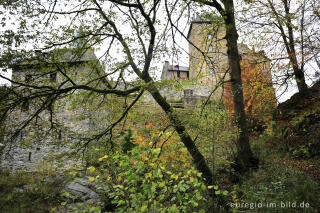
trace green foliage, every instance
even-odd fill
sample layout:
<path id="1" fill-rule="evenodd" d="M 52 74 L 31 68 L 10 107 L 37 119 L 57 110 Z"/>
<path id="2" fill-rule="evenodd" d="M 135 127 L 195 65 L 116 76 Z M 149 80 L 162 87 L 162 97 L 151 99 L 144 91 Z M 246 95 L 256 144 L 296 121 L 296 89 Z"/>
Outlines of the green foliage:
<path id="1" fill-rule="evenodd" d="M 132 150 L 136 145 L 133 143 L 135 139 L 135 136 L 134 136 L 131 128 L 129 127 L 127 131 L 127 133 L 124 138 L 124 141 L 122 145 L 122 150 L 124 153 L 128 153 L 128 151 Z"/>
<path id="2" fill-rule="evenodd" d="M 267 168 L 263 170 L 260 170 L 256 173 L 250 179 L 245 181 L 241 186 L 235 184 L 234 189 L 240 197 L 232 202 L 236 203 L 262 203 L 264 206 L 260 208 L 255 208 L 254 212 L 315 212 L 319 207 L 317 195 L 320 193 L 317 188 L 317 184 L 310 179 L 305 177 L 305 175 L 290 168 L 286 168 L 278 165 L 278 166 Z M 288 207 L 284 208 L 280 208 L 281 203 L 288 202 L 300 204 L 301 203 L 307 203 L 311 206 L 306 209 L 292 208 Z M 266 207 L 267 203 L 277 203 L 277 208 L 270 208 Z"/>
<path id="3" fill-rule="evenodd" d="M 234 208 L 235 212 L 242 210 L 250 210 L 250 212 L 316 212 L 319 207 L 320 207 L 318 201 L 319 189 L 317 183 L 303 173 L 298 171 L 293 168 L 290 168 L 283 163 L 286 157 L 285 153 L 278 153 L 265 146 L 264 143 L 270 139 L 270 137 L 266 137 L 254 142 L 253 147 L 254 152 L 259 155 L 260 163 L 260 169 L 252 174 L 249 178 L 243 179 L 242 185 L 234 185 L 233 190 L 235 193 L 233 199 L 233 205 L 240 205 L 245 203 L 254 204 L 262 203 L 265 206 L 259 207 L 251 207 Z M 283 205 L 286 202 L 296 203 L 298 205 L 303 202 L 308 203 L 311 207 L 302 209 L 300 208 L 281 207 L 281 201 Z M 273 203 L 277 204 L 277 208 L 266 207 L 267 203 Z"/>
<path id="4" fill-rule="evenodd" d="M 116 207 L 115 212 L 202 212 L 206 212 L 205 207 L 209 207 L 208 202 L 207 188 L 201 180 L 201 174 L 194 169 L 174 171 L 170 170 L 165 161 L 158 160 L 158 156 L 160 152 L 160 148 L 152 149 L 148 147 L 136 147 L 129 151 L 129 155 L 121 154 L 118 152 L 110 155 L 106 155 L 98 159 L 101 166 L 94 171 L 95 179 L 101 184 L 106 186 L 104 191 L 109 191 L 107 195 Z"/>
<path id="5" fill-rule="evenodd" d="M 228 110 L 226 110 L 222 102 L 214 102 L 210 103 L 202 110 L 190 112 L 189 114 L 185 113 L 182 116 L 186 125 L 190 130 L 192 135 L 197 138 L 196 142 L 198 147 L 205 156 L 209 164 L 214 170 L 215 172 L 224 171 L 231 171 L 234 160 L 235 154 L 235 144 L 237 137 L 237 128 L 233 124 L 232 118 Z"/>
<path id="6" fill-rule="evenodd" d="M 59 188 L 57 182 L 48 183 L 44 182 L 44 176 L 41 174 L 35 174 L 22 172 L 22 171 L 11 174 L 6 171 L 0 170 L 0 211 L 3 212 L 19 213 L 22 212 L 38 213 L 49 212 L 51 208 L 59 203 Z"/>

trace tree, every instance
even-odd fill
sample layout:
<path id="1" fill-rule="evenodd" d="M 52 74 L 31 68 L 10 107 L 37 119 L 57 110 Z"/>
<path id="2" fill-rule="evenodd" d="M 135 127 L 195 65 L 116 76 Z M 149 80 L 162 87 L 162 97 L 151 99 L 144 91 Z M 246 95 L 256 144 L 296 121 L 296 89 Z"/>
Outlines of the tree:
<path id="1" fill-rule="evenodd" d="M 270 46 L 262 45 L 262 49 L 265 46 L 273 52 L 273 56 L 272 60 L 279 64 L 279 68 L 282 69 L 285 76 L 283 80 L 286 83 L 289 79 L 293 77 L 297 85 L 299 93 L 303 94 L 306 92 L 308 87 L 306 83 L 305 75 L 312 69 L 313 65 L 312 64 L 317 61 L 317 57 L 315 57 L 314 46 L 316 43 L 317 24 L 315 24 L 316 14 L 314 7 L 315 1 L 311 0 L 296 1 L 278 0 L 280 1 L 260 0 L 249 3 L 248 8 L 242 10 L 246 12 L 239 21 L 247 23 L 254 27 L 260 35 L 255 39 L 259 39 Z M 284 65 L 280 65 L 280 61 Z"/>
<path id="2" fill-rule="evenodd" d="M 54 60 L 49 62 L 53 65 L 53 70 L 42 69 L 38 76 L 32 76 L 36 79 L 55 72 L 64 77 L 57 85 L 47 84 L 40 84 L 34 81 L 23 81 L 8 79 L 16 93 L 15 101 L 11 101 L 12 107 L 16 107 L 24 101 L 34 101 L 36 109 L 28 119 L 18 130 L 20 131 L 39 116 L 41 112 L 49 108 L 57 101 L 61 99 L 66 95 L 78 91 L 84 91 L 88 93 L 93 93 L 101 97 L 112 94 L 125 97 L 138 91 L 140 93 L 129 105 L 125 104 L 125 108 L 120 116 L 99 134 L 92 138 L 97 140 L 103 136 L 112 134 L 112 130 L 125 116 L 142 95 L 144 91 L 148 91 L 167 115 L 173 127 L 179 135 L 181 140 L 188 150 L 193 159 L 196 168 L 202 173 L 206 185 L 213 185 L 213 175 L 205 160 L 175 111 L 159 92 L 156 84 L 150 75 L 151 63 L 161 52 L 161 43 L 166 33 L 166 28 L 161 35 L 158 20 L 160 1 L 148 2 L 126 2 L 114 0 L 108 2 L 95 0 L 89 1 L 67 3 L 56 1 L 48 1 L 44 2 L 35 0 L 26 2 L 15 2 L 10 5 L 3 5 L 8 9 L 17 9 L 20 13 L 20 33 L 28 30 L 29 36 L 25 42 L 30 44 L 34 41 L 35 48 L 49 51 L 48 57 L 56 51 L 50 51 L 58 47 L 63 48 L 61 55 L 53 56 Z M 81 59 L 91 47 L 101 45 L 107 60 L 109 70 L 104 74 L 94 63 L 88 64 L 95 73 L 90 78 L 79 81 L 74 80 L 74 76 L 59 62 L 64 60 L 69 50 L 68 45 L 74 46 L 74 43 L 82 44 L 71 50 L 72 62 Z M 5 36 L 8 51 L 2 53 L 2 64 L 10 65 L 8 58 L 18 53 L 22 64 L 31 57 L 39 65 L 40 69 L 49 63 L 46 59 L 36 56 L 31 56 L 31 52 L 13 52 L 10 45 L 19 43 L 13 32 L 14 36 Z M 139 84 L 127 82 L 123 76 L 134 73 L 141 80 Z M 53 26 L 61 15 L 65 24 L 70 20 L 71 25 L 63 25 L 58 28 Z M 124 22 L 130 23 L 125 26 L 131 29 L 130 33 L 125 33 L 122 26 Z M 77 27 L 82 22 L 82 29 L 80 34 L 75 34 Z M 117 80 L 111 80 L 111 74 L 118 74 Z M 117 89 L 120 82 L 126 89 Z M 31 18 L 29 22 L 25 21 L 27 16 Z M 10 62 L 15 65 L 17 61 Z M 30 36 L 31 33 L 38 36 Z M 41 43 L 36 42 L 43 39 Z M 90 139 L 88 143 L 94 141 Z"/>
<path id="3" fill-rule="evenodd" d="M 276 105 L 276 98 L 274 89 L 272 83 L 272 78 L 270 70 L 270 60 L 264 56 L 264 51 L 260 52 L 248 51 L 248 53 L 243 55 L 241 61 L 242 77 L 244 97 L 245 111 L 247 113 L 248 119 L 249 127 L 257 128 L 257 130 L 263 128 L 268 121 L 271 121 L 273 112 Z M 225 87 L 225 92 L 224 99 L 228 108 L 232 111 L 233 107 L 233 102 L 229 100 L 231 100 L 232 94 L 231 87 L 228 83 Z"/>
<path id="4" fill-rule="evenodd" d="M 103 104 L 106 97 L 113 95 L 125 97 L 123 103 L 124 109 L 105 127 L 91 137 L 86 139 L 84 146 L 94 141 L 109 137 L 108 141 L 112 143 L 112 131 L 126 116 L 131 108 L 137 103 L 145 91 L 149 92 L 153 98 L 166 114 L 176 132 L 192 157 L 196 168 L 201 172 L 207 186 L 214 184 L 214 176 L 201 153 L 176 112 L 160 93 L 156 83 L 149 74 L 152 69 L 152 62 L 160 56 L 166 50 L 165 43 L 167 36 L 168 28 L 161 23 L 158 18 L 160 11 L 161 1 L 148 2 L 132 1 L 125 2 L 116 0 L 107 1 L 97 1 L 99 0 L 66 3 L 55 0 L 43 2 L 36 0 L 25 2 L 15 2 L 10 5 L 3 5 L 8 9 L 16 9 L 16 18 L 19 22 L 19 32 L 11 32 L 3 38 L 3 43 L 8 51 L 2 53 L 2 64 L 9 66 L 38 66 L 40 72 L 31 77 L 35 79 L 41 79 L 45 76 L 52 76 L 58 74 L 62 80 L 55 83 L 49 83 L 50 78 L 41 83 L 34 81 L 29 81 L 26 74 L 24 81 L 8 79 L 11 83 L 14 94 L 9 107 L 16 108 L 22 104 L 33 102 L 33 109 L 28 117 L 13 134 L 14 138 L 32 122 L 37 123 L 37 119 L 42 112 L 49 111 L 49 119 L 52 129 L 56 128 L 52 118 L 54 105 L 67 96 L 81 96 L 83 105 L 94 99 Z M 243 97 L 241 81 L 241 73 L 237 48 L 237 34 L 234 21 L 233 2 L 225 1 L 225 9 L 217 7 L 225 21 L 227 32 L 228 54 L 231 71 L 232 88 L 236 115 L 236 123 L 239 128 L 238 155 L 237 161 L 241 169 L 245 170 L 257 164 L 250 148 L 243 102 Z M 92 48 L 99 45 L 107 66 L 107 71 L 95 60 L 84 63 L 89 70 L 85 75 L 80 77 L 81 81 L 77 80 L 75 70 L 70 72 L 70 64 L 76 64 L 85 59 Z M 19 47 L 32 44 L 31 50 L 40 49 L 43 53 L 32 55 L 34 51 L 16 51 L 11 48 L 13 44 Z M 133 75 L 140 80 L 133 82 L 128 82 L 124 76 Z M 7 60 L 19 57 L 19 61 Z M 75 33 L 78 29 L 81 24 L 81 32 Z M 50 69 L 46 68 L 50 63 Z M 134 95 L 133 99 L 128 97 Z"/>
<path id="5" fill-rule="evenodd" d="M 227 51 L 230 68 L 231 85 L 232 89 L 232 95 L 234 106 L 235 118 L 235 122 L 239 130 L 239 137 L 237 143 L 237 166 L 240 171 L 247 171 L 249 168 L 258 166 L 258 160 L 254 157 L 250 147 L 248 131 L 246 117 L 244 107 L 244 103 L 240 63 L 240 59 L 238 51 L 238 44 L 237 46 L 238 35 L 235 22 L 234 11 L 234 5 L 233 0 L 225 0 L 220 3 L 215 0 L 211 1 L 199 0 L 200 1 L 195 1 L 215 8 L 219 13 L 223 19 L 226 30 L 226 34 L 225 38 L 227 41 Z"/>

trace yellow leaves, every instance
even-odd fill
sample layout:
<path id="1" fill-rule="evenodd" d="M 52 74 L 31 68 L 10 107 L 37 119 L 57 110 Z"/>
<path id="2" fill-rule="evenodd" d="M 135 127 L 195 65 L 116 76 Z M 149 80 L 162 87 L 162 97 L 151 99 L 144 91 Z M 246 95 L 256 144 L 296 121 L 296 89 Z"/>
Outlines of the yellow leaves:
<path id="1" fill-rule="evenodd" d="M 122 179 L 122 177 L 120 176 L 116 179 L 120 182 Z"/>
<path id="2" fill-rule="evenodd" d="M 88 181 L 91 182 L 92 182 L 96 179 L 93 177 L 89 177 Z"/>
<path id="3" fill-rule="evenodd" d="M 145 177 L 149 177 L 151 180 L 152 176 L 152 173 L 147 173 L 146 172 Z"/>
<path id="4" fill-rule="evenodd" d="M 125 187 L 121 185 L 117 185 L 114 187 L 122 189 Z"/>
<path id="5" fill-rule="evenodd" d="M 96 170 L 95 167 L 91 166 L 87 168 L 87 171 L 91 173 L 92 173 Z"/>
<path id="6" fill-rule="evenodd" d="M 147 205 L 143 205 L 141 208 L 141 212 L 143 212 L 147 209 Z"/>
<path id="7" fill-rule="evenodd" d="M 174 174 L 170 176 L 172 179 L 178 180 L 178 175 L 177 175 Z"/>
<path id="8" fill-rule="evenodd" d="M 160 153 L 161 149 L 159 148 L 154 149 L 152 150 L 152 154 L 154 154 L 158 155 Z"/>
<path id="9" fill-rule="evenodd" d="M 105 155 L 97 160 L 100 162 L 107 158 L 109 156 Z"/>

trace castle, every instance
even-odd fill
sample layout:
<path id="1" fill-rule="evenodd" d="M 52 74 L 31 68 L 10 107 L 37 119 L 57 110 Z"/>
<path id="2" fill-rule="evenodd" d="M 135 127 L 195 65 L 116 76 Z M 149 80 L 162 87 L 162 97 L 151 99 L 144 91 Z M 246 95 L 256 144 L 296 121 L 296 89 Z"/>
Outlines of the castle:
<path id="1" fill-rule="evenodd" d="M 56 89 L 69 90 L 74 82 L 83 86 L 85 81 L 88 86 L 99 84 L 96 80 L 99 76 L 103 76 L 104 71 L 92 49 L 80 53 L 75 49 L 57 49 L 49 52 L 44 52 L 36 51 L 35 55 L 12 65 L 12 80 L 17 83 L 10 87 L 13 90 L 18 90 L 23 95 L 18 97 L 11 93 L 11 100 L 14 104 L 11 112 L 6 119 L 5 128 L 5 139 L 8 143 L 4 150 L 0 160 L 0 166 L 8 167 L 14 170 L 25 168 L 29 170 L 37 170 L 36 165 L 45 158 L 49 158 L 54 155 L 66 153 L 71 151 L 76 143 L 81 144 L 88 138 L 100 131 L 104 130 L 105 125 L 110 122 L 111 116 L 108 110 L 100 111 L 95 108 L 100 98 L 92 95 L 88 92 L 73 90 L 67 91 L 59 95 Z M 62 158 L 60 160 L 65 165 L 82 164 L 73 160 Z M 20 83 L 29 86 L 21 86 Z M 67 81 L 67 79 L 72 79 L 72 81 Z M 91 101 L 96 98 L 96 102 Z"/>
<path id="2" fill-rule="evenodd" d="M 24 90 L 24 98 L 20 98 L 20 108 L 14 109 L 8 120 L 6 128 L 13 137 L 6 139 L 11 140 L 18 146 L 11 149 L 7 146 L 5 151 L 11 156 L 8 160 L 2 156 L 1 165 L 15 169 L 26 168 L 30 170 L 35 169 L 35 165 L 45 157 L 70 151 L 74 143 L 82 143 L 87 138 L 98 135 L 112 119 L 113 111 L 119 110 L 119 104 L 112 97 L 108 103 L 108 97 L 87 92 L 81 93 L 75 90 L 67 93 L 67 98 L 58 95 L 46 96 L 47 100 L 37 99 L 31 103 L 28 98 L 34 95 L 32 87 Z M 177 65 L 171 65 L 166 61 L 163 67 L 161 80 L 165 81 L 178 82 L 183 88 L 177 91 L 170 86 L 159 90 L 170 103 L 177 99 L 182 99 L 183 107 L 193 108 L 212 93 L 212 99 L 223 98 L 227 101 L 231 101 L 228 65 L 227 51 L 224 28 L 220 24 L 202 20 L 194 19 L 191 24 L 187 37 L 189 41 L 189 68 Z M 72 86 L 72 80 L 83 85 L 84 80 L 88 85 L 97 86 L 101 88 L 105 87 L 102 80 L 105 75 L 103 67 L 91 48 L 81 54 L 74 49 L 61 49 L 48 52 L 41 52 L 37 51 L 35 56 L 27 60 L 12 65 L 13 73 L 12 77 L 14 81 L 32 85 L 37 88 L 44 88 L 43 92 L 49 92 L 56 87 L 65 88 Z M 252 70 L 257 70 L 257 74 L 262 74 L 273 89 L 270 67 L 270 60 L 265 56 L 263 51 L 257 52 L 250 50 L 245 44 L 238 44 L 239 52 L 241 56 L 241 68 L 244 76 Z M 30 123 L 28 121 L 38 108 L 42 109 Z M 105 111 L 99 111 L 96 106 L 100 104 L 106 104 Z M 21 124 L 32 124 L 20 130 Z M 151 101 L 147 94 L 142 101 Z M 275 96 L 270 96 L 275 102 Z M 71 81 L 67 81 L 70 77 Z"/>
<path id="3" fill-rule="evenodd" d="M 198 17 L 195 17 L 191 23 L 188 33 L 187 38 L 189 42 L 189 67 L 187 67 L 176 65 L 170 65 L 168 61 L 165 62 L 162 71 L 161 80 L 169 80 L 175 82 L 179 82 L 184 85 L 184 100 L 188 100 L 192 96 L 196 98 L 207 96 L 213 91 L 212 99 L 216 99 L 221 98 L 228 102 L 232 101 L 231 94 L 228 57 L 227 54 L 227 45 L 225 37 L 225 27 L 218 21 L 213 21 L 202 20 Z M 244 84 L 249 80 L 244 77 L 253 69 L 257 69 L 258 74 L 263 77 L 266 82 L 268 82 L 272 89 L 272 78 L 270 64 L 270 60 L 265 55 L 264 51 L 257 52 L 248 48 L 249 47 L 242 43 L 238 45 L 238 51 L 239 51 Z M 276 103 L 275 95 L 273 90 L 272 102 Z"/>

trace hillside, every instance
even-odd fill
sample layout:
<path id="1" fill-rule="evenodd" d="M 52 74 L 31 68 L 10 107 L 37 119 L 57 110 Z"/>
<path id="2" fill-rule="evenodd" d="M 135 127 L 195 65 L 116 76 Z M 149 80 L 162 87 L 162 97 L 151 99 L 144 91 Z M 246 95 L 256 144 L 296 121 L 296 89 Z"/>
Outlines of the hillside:
<path id="1" fill-rule="evenodd" d="M 289 166 L 293 166 L 303 171 L 315 179 L 320 183 L 320 129 L 320 81 L 319 81 L 311 87 L 306 95 L 302 96 L 298 94 L 293 95 L 289 100 L 279 105 L 275 117 L 276 124 L 274 133 L 279 137 L 282 138 L 282 144 L 280 145 L 283 150 L 289 153 L 294 160 L 283 162 Z"/>

